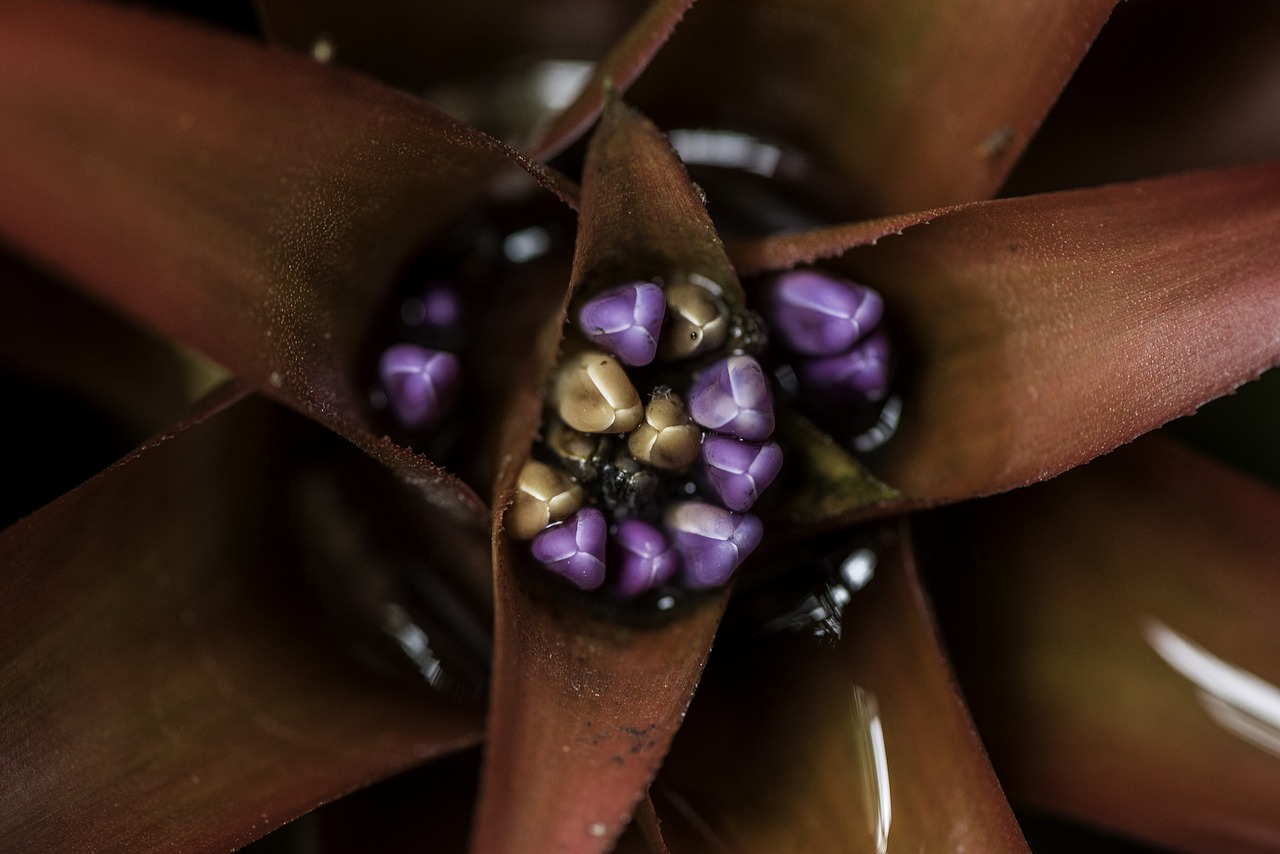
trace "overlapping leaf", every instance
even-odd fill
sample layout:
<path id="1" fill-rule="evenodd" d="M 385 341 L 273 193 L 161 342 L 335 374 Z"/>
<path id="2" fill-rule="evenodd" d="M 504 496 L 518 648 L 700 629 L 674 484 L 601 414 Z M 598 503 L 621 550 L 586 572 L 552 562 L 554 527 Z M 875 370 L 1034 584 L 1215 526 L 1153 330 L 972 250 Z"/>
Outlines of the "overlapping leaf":
<path id="1" fill-rule="evenodd" d="M 725 602 L 724 594 L 649 627 L 595 613 L 576 600 L 560 601 L 552 591 L 542 590 L 530 560 L 501 534 L 502 514 L 521 462 L 528 457 L 538 412 L 510 416 L 501 456 L 510 463 L 499 479 L 499 500 L 494 520 L 497 605 L 494 675 L 485 770 L 472 850 L 487 852 L 540 850 L 607 851 L 621 832 L 665 754 L 699 678 Z M 582 215 L 572 277 L 575 289 L 605 286 L 640 277 L 697 272 L 723 284 L 729 294 L 737 283 L 701 203 L 666 141 L 651 124 L 619 102 L 610 102 L 589 150 L 583 184 Z M 525 363 L 543 372 L 529 387 L 544 387 L 561 332 L 558 317 Z"/>
<path id="2" fill-rule="evenodd" d="M 481 726 L 474 714 L 370 675 L 329 641 L 314 620 L 315 604 L 296 579 L 282 573 L 281 521 L 264 511 L 281 498 L 271 489 L 274 455 L 267 440 L 282 411 L 257 399 L 233 403 L 239 394 L 228 391 L 206 404 L 172 432 L 158 437 L 108 471 L 0 534 L 4 595 L 0 618 L 0 753 L 0 846 L 9 851 L 138 850 L 227 851 L 324 802 L 402 768 L 476 741 Z"/>
<path id="3" fill-rule="evenodd" d="M 859 215 L 891 214 L 989 197 L 999 185 L 1110 12 L 1111 0 L 1048 6 L 1027 2 L 849 2 L 831 0 L 709 0 L 698 4 L 636 91 L 637 101 L 667 124 L 716 125 L 765 134 L 793 143 L 842 176 L 846 208 Z"/>
<path id="4" fill-rule="evenodd" d="M 248 382 L 335 429 L 421 487 L 427 497 L 449 510 L 479 518 L 484 509 L 472 492 L 428 462 L 382 440 L 367 426 L 354 366 L 371 314 L 405 257 L 518 158 L 501 145 L 413 100 L 349 74 L 198 29 L 115 8 L 71 2 L 14 3 L 0 11 L 0 143 L 7 153 L 0 170 L 0 225 L 7 237 L 152 328 L 206 353 Z M 554 175 L 534 169 L 542 180 L 560 187 Z"/>
<path id="5" fill-rule="evenodd" d="M 849 251 L 834 265 L 884 292 L 902 351 L 903 427 L 871 468 L 913 503 L 935 503 L 1001 491 L 1041 480 L 1080 464 L 1235 388 L 1280 360 L 1280 245 L 1273 238 L 1280 225 L 1280 165 L 1262 166 L 969 206 L 939 213 L 896 237 Z M 862 240 L 857 230 L 840 227 L 818 233 L 765 239 L 749 252 L 779 264 L 794 247 L 798 260 L 839 253 L 849 233 Z"/>
<path id="6" fill-rule="evenodd" d="M 1055 481 L 971 510 L 962 516 L 965 579 L 953 604 L 966 614 L 957 636 L 976 716 L 1010 794 L 1051 811 L 1189 852 L 1266 851 L 1280 845 L 1280 665 L 1273 619 L 1280 605 L 1276 558 L 1280 551 L 1280 499 L 1275 492 L 1161 439 L 1147 439 Z"/>
<path id="7" fill-rule="evenodd" d="M 843 591 L 826 599 L 844 606 L 840 639 L 835 642 L 796 632 L 753 638 L 712 659 L 705 682 L 653 794 L 663 814 L 664 836 L 674 852 L 764 852 L 968 850 L 1006 853 L 1027 850 L 955 688 L 915 574 L 909 544 L 887 535 L 874 542 L 877 555 L 873 579 L 863 588 L 850 590 L 851 581 L 832 580 Z M 868 544 L 855 539 L 849 550 L 851 559 Z"/>

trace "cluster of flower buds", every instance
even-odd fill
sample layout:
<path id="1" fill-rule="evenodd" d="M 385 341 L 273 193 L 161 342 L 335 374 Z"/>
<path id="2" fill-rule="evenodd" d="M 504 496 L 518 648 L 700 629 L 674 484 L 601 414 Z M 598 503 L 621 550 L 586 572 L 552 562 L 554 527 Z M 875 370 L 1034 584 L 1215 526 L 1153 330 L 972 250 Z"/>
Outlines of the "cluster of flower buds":
<path id="1" fill-rule="evenodd" d="M 457 400 L 460 387 L 461 371 L 459 359 L 452 351 L 458 346 L 462 328 L 462 310 L 460 298 L 455 289 L 445 283 L 435 282 L 426 287 L 419 296 L 409 298 L 401 305 L 401 320 L 414 331 L 417 342 L 395 344 L 383 351 L 378 363 L 378 378 L 387 409 L 402 428 L 415 432 L 428 430 L 441 424 L 451 412 Z"/>
<path id="2" fill-rule="evenodd" d="M 633 281 L 588 297 L 577 309 L 577 333 L 569 339 L 552 381 L 542 441 L 520 474 L 514 502 L 507 514 L 507 530 L 515 539 L 529 540 L 532 556 L 551 571 L 582 589 L 606 588 L 624 600 L 670 586 L 700 589 L 722 586 L 763 538 L 762 522 L 747 512 L 782 468 L 782 451 L 770 438 L 775 424 L 770 380 L 758 361 L 729 342 L 734 319 L 714 284 L 697 276 L 660 285 Z"/>
<path id="3" fill-rule="evenodd" d="M 797 380 L 800 399 L 812 409 L 831 411 L 847 410 L 885 399 L 889 391 L 890 341 L 880 325 L 884 309 L 882 297 L 868 287 L 815 270 L 797 270 L 783 273 L 765 282 L 760 289 L 761 312 L 769 325 L 773 340 L 785 350 Z"/>

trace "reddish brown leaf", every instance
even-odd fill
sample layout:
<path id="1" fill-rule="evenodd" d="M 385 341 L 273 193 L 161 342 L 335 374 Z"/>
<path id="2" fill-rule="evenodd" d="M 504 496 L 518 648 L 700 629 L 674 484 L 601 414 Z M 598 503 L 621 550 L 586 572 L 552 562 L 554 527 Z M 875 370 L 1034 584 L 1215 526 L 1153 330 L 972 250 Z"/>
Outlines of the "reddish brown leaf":
<path id="1" fill-rule="evenodd" d="M 642 73 L 695 0 L 653 0 L 650 6 L 597 65 L 578 97 L 559 114 L 549 126 L 542 130 L 528 150 L 537 159 L 549 159 L 579 138 L 600 114 L 604 103 L 604 90 L 607 84 L 617 93 L 624 93 Z"/>
<path id="2" fill-rule="evenodd" d="M 0 230 L 23 247 L 154 329 L 194 346 L 258 388 L 337 430 L 420 486 L 437 503 L 480 519 L 484 506 L 471 492 L 427 461 L 387 444 L 368 428 L 356 356 L 374 308 L 406 256 L 517 157 L 501 145 L 415 101 L 357 77 L 210 32 L 109 6 L 62 2 L 13 2 L 0 12 L 0 181 Z"/>
<path id="3" fill-rule="evenodd" d="M 740 275 L 751 276 L 778 271 L 837 257 L 856 247 L 875 244 L 883 238 L 900 234 L 908 228 L 929 222 L 939 216 L 956 211 L 956 206 L 911 214 L 903 214 L 807 231 L 793 232 L 781 232 L 757 238 L 741 238 L 728 243 L 728 252 Z"/>
<path id="4" fill-rule="evenodd" d="M 657 627 L 638 628 L 583 612 L 579 603 L 560 603 L 533 595 L 519 575 L 533 571 L 509 545 L 500 544 L 495 670 L 481 799 L 471 849 L 479 852 L 530 851 L 599 852 L 609 850 L 662 761 L 696 685 L 725 603 L 722 596 Z"/>
<path id="5" fill-rule="evenodd" d="M 744 302 L 741 287 L 700 197 L 666 138 L 651 122 L 617 99 L 608 99 L 599 128 L 592 139 L 584 169 L 580 221 L 573 276 L 574 288 L 591 290 L 637 279 L 695 274 L 709 279 L 723 289 L 725 299 L 739 307 Z"/>
<path id="6" fill-rule="evenodd" d="M 315 608 L 306 592 L 285 574 L 288 553 L 280 550 L 279 498 L 267 484 L 276 456 L 263 439 L 284 411 L 257 399 L 233 404 L 239 393 L 223 393 L 170 433 L 158 437 L 108 471 L 0 534 L 0 562 L 5 568 L 0 610 L 0 750 L 0 846 L 9 851 L 227 851 L 326 801 L 390 773 L 478 740 L 480 724 L 473 715 L 424 692 L 371 676 L 333 645 L 308 615 Z"/>
<path id="7" fill-rule="evenodd" d="M 955 688 L 916 577 L 909 548 L 896 537 L 883 536 L 874 544 L 879 558 L 867 587 L 853 591 L 843 614 L 841 638 L 835 643 L 797 632 L 754 637 L 723 649 L 726 656 L 713 658 L 704 683 L 654 792 L 667 841 L 674 852 L 764 852 L 965 850 L 995 852 L 1027 850 Z"/>
<path id="8" fill-rule="evenodd" d="M 1280 840 L 1280 649 L 1274 619 L 1280 611 L 1280 495 L 1161 439 L 1148 439 L 1053 482 L 980 506 L 962 516 L 962 538 L 974 557 L 955 604 L 966 682 L 983 735 L 1010 794 L 1037 806 L 1185 852 L 1273 851 Z"/>
<path id="9" fill-rule="evenodd" d="M 965 207 L 875 245 L 850 251 L 836 266 L 884 292 L 904 360 L 902 427 L 870 468 L 913 503 L 935 503 L 1005 490 L 1049 477 L 1105 452 L 1234 388 L 1280 360 L 1280 203 L 1280 164 Z"/>
<path id="10" fill-rule="evenodd" d="M 528 456 L 540 414 L 539 397 L 513 411 L 504 424 L 495 518 L 496 628 L 494 672 L 484 775 L 472 846 L 480 852 L 529 851 L 602 852 L 611 848 L 659 767 L 696 685 L 727 597 L 721 595 L 650 626 L 596 612 L 578 599 L 564 599 L 544 589 L 531 560 L 502 533 L 502 512 L 510 501 L 517 471 Z M 589 150 L 583 186 L 582 213 L 572 274 L 574 289 L 610 285 L 629 280 L 696 272 L 723 284 L 727 298 L 741 300 L 740 289 L 700 201 L 665 139 L 651 124 L 616 100 L 611 100 Z M 518 370 L 528 373 L 527 389 L 542 389 L 555 360 L 566 303 Z"/>
<path id="11" fill-rule="evenodd" d="M 1112 0 L 1065 4 L 976 0 L 961 3 L 909 2 L 848 3 L 843 0 L 711 0 L 698 4 L 635 91 L 637 103 L 668 125 L 705 126 L 711 124 L 758 132 L 793 142 L 845 177 L 853 211 L 864 216 L 897 213 L 989 197 L 1000 184 L 1110 12 Z"/>

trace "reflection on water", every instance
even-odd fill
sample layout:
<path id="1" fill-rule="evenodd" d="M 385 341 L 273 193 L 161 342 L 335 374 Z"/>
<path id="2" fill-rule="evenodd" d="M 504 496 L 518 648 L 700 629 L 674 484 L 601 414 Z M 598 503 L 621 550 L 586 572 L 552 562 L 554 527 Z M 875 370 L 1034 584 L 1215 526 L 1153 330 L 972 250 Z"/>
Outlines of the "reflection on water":
<path id="1" fill-rule="evenodd" d="M 845 557 L 822 589 L 807 596 L 783 614 L 767 622 L 763 628 L 764 633 L 784 631 L 790 632 L 811 633 L 817 637 L 835 641 L 840 637 L 844 610 L 856 592 L 864 587 L 874 576 L 877 560 L 875 552 L 868 548 L 856 548 Z"/>
<path id="2" fill-rule="evenodd" d="M 777 171 L 784 152 L 777 146 L 744 134 L 730 131 L 701 129 L 691 130 L 673 130 L 669 136 L 670 143 L 685 163 L 738 169 L 765 177 L 773 177 Z"/>
<path id="3" fill-rule="evenodd" d="M 1211 718 L 1226 730 L 1258 748 L 1280 758 L 1280 688 L 1244 670 L 1223 661 L 1159 621 L 1150 618 L 1145 624 L 1143 634 L 1149 644 L 1164 661 L 1199 688 L 1197 696 Z"/>
<path id="4" fill-rule="evenodd" d="M 887 757 L 878 701 L 870 691 L 856 685 L 851 689 L 850 712 L 855 758 L 862 776 L 863 806 L 868 828 L 871 832 L 878 854 L 885 854 L 888 847 L 888 837 L 892 816 L 892 809 Z"/>

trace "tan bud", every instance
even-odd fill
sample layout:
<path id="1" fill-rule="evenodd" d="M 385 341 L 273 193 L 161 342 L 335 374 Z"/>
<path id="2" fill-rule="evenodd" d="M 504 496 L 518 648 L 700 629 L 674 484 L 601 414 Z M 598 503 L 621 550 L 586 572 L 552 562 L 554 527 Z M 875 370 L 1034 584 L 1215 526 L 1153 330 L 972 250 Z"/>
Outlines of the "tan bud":
<path id="1" fill-rule="evenodd" d="M 702 437 L 701 429 L 690 419 L 682 402 L 678 396 L 669 393 L 655 395 L 646 409 L 644 419 L 628 439 L 628 449 L 636 459 L 661 469 L 678 469 L 686 467 L 696 460 L 699 454 Z"/>
<path id="2" fill-rule="evenodd" d="M 552 392 L 552 403 L 560 417 L 569 427 L 587 433 L 625 433 L 635 428 L 642 418 L 643 408 L 638 394 L 623 368 L 613 357 L 597 351 L 587 351 L 572 357 L 559 369 Z"/>
<path id="3" fill-rule="evenodd" d="M 605 441 L 601 436 L 583 433 L 569 427 L 558 419 L 552 418 L 546 429 L 545 443 L 550 450 L 558 456 L 568 471 L 580 479 L 591 479 L 596 475 L 598 459 L 601 453 L 601 443 Z"/>
<path id="4" fill-rule="evenodd" d="M 565 473 L 538 461 L 530 460 L 523 467 L 518 478 L 514 500 L 506 515 L 508 533 L 516 539 L 525 540 L 531 539 L 551 524 L 563 520 L 579 509 L 583 505 L 584 495 L 582 488 Z"/>
<path id="5" fill-rule="evenodd" d="M 717 298 L 706 288 L 689 281 L 678 281 L 669 285 L 664 292 L 667 310 L 658 348 L 658 358 L 669 360 L 687 359 L 720 347 L 728 337 L 729 325 L 726 312 Z"/>

